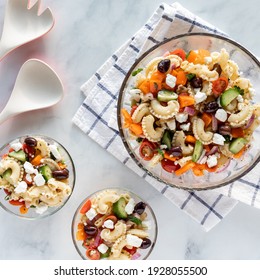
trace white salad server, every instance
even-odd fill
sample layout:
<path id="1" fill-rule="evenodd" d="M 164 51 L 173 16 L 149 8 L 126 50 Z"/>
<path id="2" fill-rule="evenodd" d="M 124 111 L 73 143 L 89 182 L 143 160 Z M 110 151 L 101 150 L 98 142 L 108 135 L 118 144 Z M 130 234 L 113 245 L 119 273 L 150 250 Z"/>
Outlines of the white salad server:
<path id="1" fill-rule="evenodd" d="M 40 15 L 39 12 L 40 0 L 37 1 L 33 6 L 29 8 L 29 4 L 30 0 L 7 0 L 2 36 L 0 42 L 0 60 L 13 50 L 18 47 L 29 42 L 34 40 L 42 36 L 51 30 L 54 24 L 54 18 L 50 9 L 49 8 L 45 9 Z"/>
<path id="2" fill-rule="evenodd" d="M 21 113 L 28 111 L 45 108 L 54 105 L 59 102 L 62 98 L 63 94 L 63 86 L 61 81 L 55 72 L 45 63 L 39 60 L 35 59 L 30 59 L 23 64 L 18 74 L 13 90 L 9 99 L 4 109 L 0 114 L 0 124 L 9 118 Z"/>

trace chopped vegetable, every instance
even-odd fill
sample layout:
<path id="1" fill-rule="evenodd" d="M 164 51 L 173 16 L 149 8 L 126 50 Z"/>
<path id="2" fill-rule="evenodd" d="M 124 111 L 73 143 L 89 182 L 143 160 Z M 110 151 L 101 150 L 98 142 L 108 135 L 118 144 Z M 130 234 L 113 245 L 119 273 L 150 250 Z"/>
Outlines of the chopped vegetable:
<path id="1" fill-rule="evenodd" d="M 179 95 L 178 99 L 180 106 L 180 108 L 182 108 L 190 106 L 195 104 L 195 99 L 191 96 L 189 96 Z"/>
<path id="2" fill-rule="evenodd" d="M 140 68 L 136 69 L 136 70 L 132 72 L 132 76 L 135 76 L 143 70 L 143 68 Z"/>

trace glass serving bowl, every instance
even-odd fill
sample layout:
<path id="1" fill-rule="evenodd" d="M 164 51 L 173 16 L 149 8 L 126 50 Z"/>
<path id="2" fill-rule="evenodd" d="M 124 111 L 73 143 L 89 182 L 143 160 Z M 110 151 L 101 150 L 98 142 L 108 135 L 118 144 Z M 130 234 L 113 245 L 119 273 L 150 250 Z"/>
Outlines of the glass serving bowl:
<path id="1" fill-rule="evenodd" d="M 140 144 L 132 137 L 127 129 L 123 128 L 123 121 L 121 111 L 124 107 L 129 113 L 131 109 L 130 98 L 128 93 L 129 89 L 133 88 L 135 83 L 135 78 L 131 73 L 139 68 L 144 68 L 154 57 L 162 56 L 168 51 L 174 50 L 180 48 L 187 52 L 191 50 L 205 49 L 211 52 L 217 51 L 218 53 L 224 47 L 229 54 L 230 59 L 237 63 L 239 70 L 242 74 L 241 77 L 249 79 L 257 94 L 260 90 L 260 64 L 257 58 L 245 48 L 231 39 L 214 34 L 200 33 L 190 33 L 177 36 L 167 40 L 153 47 L 138 58 L 127 74 L 120 89 L 117 107 L 117 115 L 120 134 L 123 143 L 129 154 L 139 167 L 145 171 L 145 172 L 159 181 L 173 187 L 190 190 L 201 190 L 212 189 L 226 185 L 233 182 L 246 174 L 257 165 L 260 159 L 260 142 L 256 140 L 259 137 L 260 129 L 259 125 L 254 132 L 254 138 L 249 149 L 246 153 L 242 160 L 232 160 L 227 168 L 221 172 L 205 172 L 205 175 L 200 177 L 194 175 L 191 171 L 187 172 L 180 176 L 175 175 L 167 172 L 158 164 L 153 168 L 149 166 L 149 162 L 142 159 L 139 154 L 139 148 Z M 253 103 L 260 103 L 260 95 L 256 94 L 253 98 Z"/>
<path id="2" fill-rule="evenodd" d="M 52 152 L 50 153 L 50 157 L 48 157 L 49 163 L 38 162 L 39 165 L 33 165 L 34 168 L 37 169 L 39 174 L 46 176 L 44 185 L 47 185 L 47 178 L 54 177 L 52 171 L 62 170 L 66 167 L 65 173 L 69 171 L 69 177 L 66 179 L 58 176 L 62 176 L 56 172 L 54 185 L 53 185 L 48 189 L 42 187 L 40 182 L 37 187 L 35 186 L 34 177 L 38 173 L 36 171 L 30 175 L 32 182 L 29 182 L 25 176 L 27 172 L 34 172 L 32 171 L 25 171 L 24 163 L 12 157 L 19 164 L 21 169 L 17 170 L 16 164 L 10 169 L 14 175 L 19 171 L 19 181 L 27 181 L 27 188 L 26 193 L 34 187 L 34 193 L 29 195 L 29 200 L 33 200 L 37 207 L 34 205 L 29 205 L 29 201 L 25 203 L 20 200 L 15 201 L 10 198 L 10 193 L 3 187 L 6 185 L 5 176 L 2 169 L 1 171 L 2 166 L 0 164 L 0 171 L 2 175 L 0 177 L 2 188 L 0 188 L 0 206 L 8 212 L 16 216 L 27 219 L 34 220 L 50 216 L 62 208 L 68 200 L 72 193 L 75 183 L 75 168 L 71 157 L 68 152 L 60 143 L 49 137 L 41 135 L 25 135 L 17 138 L 4 145 L 0 150 L 0 158 L 2 159 L 8 155 L 13 149 L 10 150 L 12 143 L 22 143 L 22 150 L 26 152 L 26 162 L 37 163 L 32 161 L 32 158 L 29 159 L 29 153 L 33 153 L 33 148 L 28 146 L 25 148 L 24 140 L 28 137 L 31 137 L 44 140 L 48 145 L 55 145 L 61 157 L 59 160 L 55 159 Z M 52 197 L 58 197 L 55 195 L 59 192 L 59 201 L 57 204 Z M 57 162 L 59 161 L 59 164 L 53 166 L 53 160 Z M 45 148 L 43 146 L 41 154 L 45 152 Z M 40 168 L 47 165 L 51 167 L 51 169 L 44 167 Z M 61 183 L 60 186 L 56 185 L 57 182 Z M 34 157 L 36 161 L 37 151 Z M 18 156 L 24 157 L 24 153 L 21 155 Z M 42 200 L 45 200 L 44 206 Z M 40 155 L 37 159 L 41 159 Z M 50 205 L 46 208 L 46 204 Z M 42 198 L 39 196 L 43 195 Z"/>
<path id="3" fill-rule="evenodd" d="M 71 229 L 73 242 L 77 251 L 82 259 L 111 259 L 106 255 L 102 255 L 97 248 L 102 243 L 106 244 L 111 255 L 112 245 L 120 239 L 125 237 L 127 233 L 126 231 L 121 234 L 112 242 L 102 239 L 103 235 L 102 230 L 107 231 L 112 236 L 114 228 L 108 229 L 104 227 L 104 222 L 107 217 L 114 222 L 114 226 L 122 222 L 130 227 L 132 223 L 132 227 L 139 228 L 145 227 L 145 231 L 149 240 L 150 245 L 146 248 L 138 248 L 137 250 L 129 247 L 128 253 L 125 252 L 123 248 L 124 255 L 116 258 L 117 259 L 122 259 L 126 254 L 130 254 L 127 259 L 136 259 L 140 260 L 147 259 L 154 247 L 156 242 L 158 229 L 155 215 L 150 205 L 137 195 L 128 190 L 120 188 L 108 188 L 96 192 L 86 197 L 78 207 L 74 215 Z M 109 211 L 104 214 L 100 214 L 98 208 L 94 206 L 97 211 L 94 218 L 87 218 L 86 214 L 91 207 L 96 204 L 97 199 L 104 199 L 109 207 L 108 209 L 112 209 L 111 196 L 110 197 L 111 192 L 120 197 L 130 198 L 134 199 L 135 205 L 140 202 L 144 202 L 146 206 L 143 214 L 139 216 L 135 213 L 131 214 L 126 218 L 121 218 L 117 216 L 117 220 L 114 220 L 116 215 L 113 210 Z M 95 235 L 86 234 L 86 225 L 91 225 L 97 228 Z M 117 232 L 120 232 L 122 227 L 118 225 Z M 88 255 L 92 253 L 92 258 Z M 136 216 L 140 219 L 135 220 Z M 88 204 L 90 200 L 92 204 Z M 130 218 L 133 222 L 129 222 Z M 142 221 L 141 227 L 140 225 L 141 219 Z M 143 241 L 144 237 L 142 237 Z M 146 244 L 148 244 L 146 240 Z"/>

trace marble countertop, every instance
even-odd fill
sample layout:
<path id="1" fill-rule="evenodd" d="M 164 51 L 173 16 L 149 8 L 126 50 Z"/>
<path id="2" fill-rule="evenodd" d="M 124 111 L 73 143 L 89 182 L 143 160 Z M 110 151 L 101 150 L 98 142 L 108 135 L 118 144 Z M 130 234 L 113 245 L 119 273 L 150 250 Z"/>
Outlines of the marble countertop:
<path id="1" fill-rule="evenodd" d="M 74 193 L 64 208 L 51 217 L 36 221 L 23 220 L 6 213 L 0 208 L 0 259 L 80 259 L 73 245 L 71 235 L 71 223 L 74 212 L 78 205 L 89 193 L 101 188 L 113 186 L 125 186 L 144 197 L 156 211 L 159 225 L 159 234 L 157 243 L 150 257 L 152 259 L 260 259 L 260 210 L 239 203 L 230 214 L 207 234 L 197 223 L 171 203 L 146 182 L 140 178 L 80 131 L 71 120 L 84 98 L 80 91 L 80 87 L 111 54 L 143 25 L 161 2 L 160 0 L 123 0 L 79 0 L 75 1 L 65 0 L 42 0 L 42 7 L 49 6 L 55 15 L 56 22 L 52 31 L 42 38 L 18 49 L 4 59 L 0 64 L 0 111 L 2 110 L 12 90 L 18 71 L 23 63 L 30 58 L 39 58 L 51 65 L 59 74 L 64 84 L 65 95 L 62 101 L 54 107 L 20 115 L 1 124 L 0 145 L 19 135 L 34 133 L 49 135 L 63 144 L 70 152 L 74 160 L 77 171 L 77 180 Z M 259 56 L 260 37 L 255 35 L 260 25 L 260 18 L 257 13 L 258 0 L 251 0 L 242 2 L 218 0 L 207 1 L 203 0 L 192 1 L 182 0 L 178 2 L 191 11 L 219 28 Z M 3 22 L 5 1 L 0 2 L 0 27 Z M 166 4 L 173 1 L 165 0 Z"/>

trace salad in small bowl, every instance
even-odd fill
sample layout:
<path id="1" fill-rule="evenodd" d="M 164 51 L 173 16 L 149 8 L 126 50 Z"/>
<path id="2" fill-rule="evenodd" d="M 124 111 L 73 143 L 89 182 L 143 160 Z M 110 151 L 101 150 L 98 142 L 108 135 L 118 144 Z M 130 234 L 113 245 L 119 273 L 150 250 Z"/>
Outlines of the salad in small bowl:
<path id="1" fill-rule="evenodd" d="M 16 138 L 2 147 L 0 151 L 0 204 L 6 211 L 23 218 L 34 219 L 46 217 L 58 211 L 66 202 L 69 198 L 73 190 L 75 181 L 75 171 L 73 162 L 67 150 L 60 144 L 49 137 L 38 135 L 29 135 Z"/>
<path id="2" fill-rule="evenodd" d="M 249 172 L 260 160 L 260 145 L 255 136 L 260 133 L 260 96 L 254 93 L 260 91 L 260 65 L 258 60 L 247 50 L 237 43 L 227 38 L 218 35 L 198 33 L 199 34 L 184 34 L 165 41 L 155 46 L 141 56 L 130 69 L 121 87 L 118 102 L 118 123 L 121 137 L 127 150 L 134 160 L 140 167 L 158 180 L 175 187 L 198 190 L 216 188 L 232 182 Z"/>
<path id="3" fill-rule="evenodd" d="M 145 201 L 135 194 L 127 190 L 116 188 L 110 188 L 95 192 L 81 202 L 75 213 L 72 223 L 72 235 L 74 244 L 78 252 L 83 259 L 94 260 L 106 259 L 109 260 L 138 260 L 148 258 L 155 244 L 157 236 L 157 223 L 156 218 L 152 209 Z"/>

